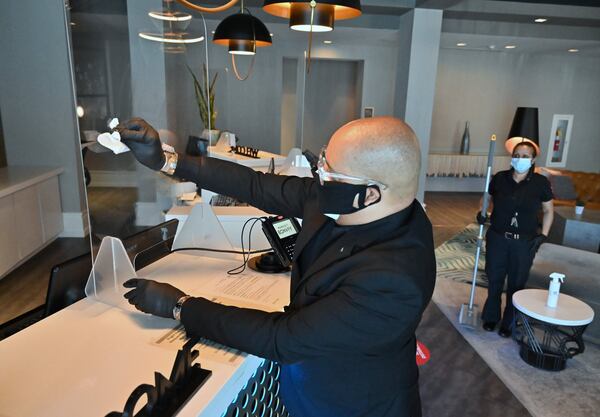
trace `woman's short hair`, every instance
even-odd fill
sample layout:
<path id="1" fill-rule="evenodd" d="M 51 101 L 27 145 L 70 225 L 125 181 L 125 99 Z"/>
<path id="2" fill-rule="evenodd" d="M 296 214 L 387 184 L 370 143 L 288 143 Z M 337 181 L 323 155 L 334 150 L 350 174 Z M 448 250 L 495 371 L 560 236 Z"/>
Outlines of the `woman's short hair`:
<path id="1" fill-rule="evenodd" d="M 518 147 L 523 146 L 527 146 L 531 148 L 533 154 L 533 158 L 535 158 L 537 155 L 537 151 L 535 146 L 531 143 L 527 141 L 522 141 L 515 145 L 513 149 L 513 154 Z"/>

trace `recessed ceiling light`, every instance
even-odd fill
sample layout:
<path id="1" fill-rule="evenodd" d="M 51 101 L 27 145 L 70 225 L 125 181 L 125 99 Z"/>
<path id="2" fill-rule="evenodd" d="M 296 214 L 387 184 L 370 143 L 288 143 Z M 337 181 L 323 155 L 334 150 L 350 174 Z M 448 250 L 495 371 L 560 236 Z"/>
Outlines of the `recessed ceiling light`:
<path id="1" fill-rule="evenodd" d="M 496 45 L 490 45 L 487 47 L 491 50 L 492 50 L 496 49 Z"/>
<path id="2" fill-rule="evenodd" d="M 273 37 L 275 35 L 272 33 L 270 33 L 270 36 Z"/>
<path id="3" fill-rule="evenodd" d="M 215 34 L 215 30 L 212 30 L 211 33 L 214 34 Z"/>
<path id="4" fill-rule="evenodd" d="M 323 43 L 326 44 L 331 44 L 334 43 L 330 40 L 324 40 Z"/>
<path id="5" fill-rule="evenodd" d="M 515 45 L 505 45 L 505 49 L 514 49 L 518 46 Z"/>
<path id="6" fill-rule="evenodd" d="M 76 26 L 76 22 L 70 22 L 71 27 L 72 26 Z"/>
<path id="7" fill-rule="evenodd" d="M 539 23 L 543 23 L 547 21 L 549 19 L 543 18 L 536 18 L 534 21 L 534 22 Z"/>
<path id="8" fill-rule="evenodd" d="M 575 53 L 575 52 L 579 52 L 579 49 L 573 48 L 569 49 L 568 48 L 568 52 Z"/>
<path id="9" fill-rule="evenodd" d="M 461 42 L 460 42 L 456 44 L 456 46 L 461 47 L 467 46 L 467 43 Z"/>

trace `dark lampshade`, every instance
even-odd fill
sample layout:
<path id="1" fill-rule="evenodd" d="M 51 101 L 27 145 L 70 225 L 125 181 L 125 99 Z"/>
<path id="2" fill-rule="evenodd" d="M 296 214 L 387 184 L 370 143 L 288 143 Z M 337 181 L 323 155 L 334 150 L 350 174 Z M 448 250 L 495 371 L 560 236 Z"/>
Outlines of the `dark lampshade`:
<path id="1" fill-rule="evenodd" d="M 268 13 L 277 16 L 289 19 L 291 29 L 301 31 L 311 31 L 311 27 L 313 32 L 324 32 L 333 30 L 334 21 L 353 18 L 360 16 L 361 12 L 360 0 L 318 0 L 315 8 L 311 26 L 311 12 L 310 1 L 303 1 L 264 0 L 263 10 Z"/>
<path id="2" fill-rule="evenodd" d="M 518 107 L 513 120 L 512 125 L 505 143 L 505 146 L 508 153 L 512 154 L 514 148 L 518 143 L 525 142 L 529 142 L 535 146 L 537 155 L 540 155 L 538 120 L 538 108 L 526 107 Z"/>
<path id="3" fill-rule="evenodd" d="M 257 18 L 247 13 L 239 13 L 227 17 L 219 24 L 215 31 L 213 38 L 214 43 L 228 47 L 231 54 L 250 55 L 254 55 L 256 47 L 263 47 L 272 45 L 272 40 L 269 32 L 266 26 Z"/>

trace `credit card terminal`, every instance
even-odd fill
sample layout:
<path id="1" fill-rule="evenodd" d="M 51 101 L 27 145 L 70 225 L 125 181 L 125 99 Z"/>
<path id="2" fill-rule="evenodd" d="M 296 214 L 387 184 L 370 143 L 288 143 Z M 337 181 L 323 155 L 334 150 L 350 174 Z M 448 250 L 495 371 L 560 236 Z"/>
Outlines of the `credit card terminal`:
<path id="1" fill-rule="evenodd" d="M 277 256 L 284 267 L 288 266 L 292 263 L 297 237 L 301 229 L 300 225 L 296 219 L 292 217 L 275 216 L 269 218 L 262 223 L 262 229 Z"/>

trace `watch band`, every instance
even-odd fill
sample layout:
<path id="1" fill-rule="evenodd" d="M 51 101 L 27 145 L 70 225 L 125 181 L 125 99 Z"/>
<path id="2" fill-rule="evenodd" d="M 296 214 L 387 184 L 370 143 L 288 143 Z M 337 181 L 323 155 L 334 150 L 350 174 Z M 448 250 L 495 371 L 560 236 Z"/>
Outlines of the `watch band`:
<path id="1" fill-rule="evenodd" d="M 177 166 L 178 158 L 178 154 L 174 152 L 172 152 L 164 151 L 165 159 L 165 163 L 161 169 L 161 171 L 167 174 L 168 175 L 173 175 Z"/>
<path id="2" fill-rule="evenodd" d="M 189 295 L 185 295 L 180 298 L 177 302 L 173 308 L 173 318 L 178 321 L 180 321 L 181 315 L 181 310 L 184 303 L 186 301 L 190 298 L 193 298 Z"/>

